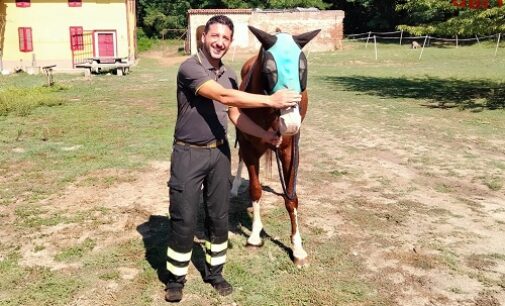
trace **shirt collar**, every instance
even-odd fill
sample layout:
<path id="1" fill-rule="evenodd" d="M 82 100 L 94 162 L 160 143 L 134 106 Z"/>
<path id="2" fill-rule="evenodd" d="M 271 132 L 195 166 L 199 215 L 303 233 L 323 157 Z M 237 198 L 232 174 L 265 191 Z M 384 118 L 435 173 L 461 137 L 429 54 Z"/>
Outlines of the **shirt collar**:
<path id="1" fill-rule="evenodd" d="M 216 71 L 216 69 L 211 65 L 202 49 L 199 49 L 197 56 L 200 62 L 205 69 L 214 71 L 223 73 L 227 70 L 222 62 L 221 60 L 220 62 L 220 66 L 218 70 Z"/>

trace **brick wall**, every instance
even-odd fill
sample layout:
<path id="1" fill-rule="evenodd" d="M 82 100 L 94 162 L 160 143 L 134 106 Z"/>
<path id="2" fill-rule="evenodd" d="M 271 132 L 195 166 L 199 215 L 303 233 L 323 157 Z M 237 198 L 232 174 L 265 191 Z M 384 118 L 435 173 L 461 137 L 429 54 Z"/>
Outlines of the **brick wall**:
<path id="1" fill-rule="evenodd" d="M 322 30 L 304 49 L 312 52 L 337 50 L 342 48 L 344 20 L 344 11 L 337 10 L 317 11 L 306 11 L 284 10 L 269 11 L 251 10 L 242 10 L 238 11 L 229 9 L 231 10 L 192 10 L 188 11 L 188 26 L 191 55 L 197 52 L 197 44 L 196 29 L 200 26 L 205 24 L 209 18 L 217 14 L 224 14 L 231 18 L 234 23 L 235 28 L 234 41 L 231 48 L 246 51 L 255 51 L 259 49 L 260 44 L 252 33 L 248 30 L 247 26 L 251 25 L 264 31 L 274 33 L 277 27 L 284 32 L 292 34 L 299 34 L 318 29 Z"/>
<path id="2" fill-rule="evenodd" d="M 344 11 L 329 11 L 307 12 L 301 12 L 256 12 L 251 16 L 250 25 L 271 33 L 275 32 L 276 28 L 280 28 L 284 32 L 292 34 L 299 34 L 318 29 L 322 30 L 304 49 L 314 51 L 332 51 L 342 48 Z M 249 40 L 253 43 L 249 47 L 259 48 L 260 44 L 251 32 Z"/>

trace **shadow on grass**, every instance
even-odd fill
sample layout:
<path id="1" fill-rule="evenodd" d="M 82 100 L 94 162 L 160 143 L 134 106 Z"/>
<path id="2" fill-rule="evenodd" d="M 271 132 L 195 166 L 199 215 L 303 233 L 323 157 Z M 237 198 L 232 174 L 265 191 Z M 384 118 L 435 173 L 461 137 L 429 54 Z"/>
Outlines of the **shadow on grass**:
<path id="1" fill-rule="evenodd" d="M 462 80 L 452 78 L 448 79 L 431 77 L 415 78 L 385 78 L 365 76 L 339 77 L 335 76 L 323 76 L 319 79 L 327 84 L 339 86 L 342 90 L 358 92 L 369 95 L 374 95 L 387 98 L 406 98 L 417 99 L 429 102 L 421 105 L 431 108 L 451 108 L 456 107 L 476 111 L 487 109 L 492 110 L 505 108 L 505 84 L 486 79 Z"/>
<path id="2" fill-rule="evenodd" d="M 165 285 L 168 279 L 168 272 L 166 268 L 169 231 L 169 220 L 167 216 L 151 215 L 147 221 L 137 226 L 137 231 L 142 235 L 145 251 L 145 257 L 153 269 L 157 272 L 158 278 Z M 229 226 L 229 231 L 247 238 L 248 234 L 243 229 L 244 227 L 251 231 L 252 227 L 252 220 L 247 210 L 250 205 L 247 189 L 236 197 L 230 199 Z M 191 260 L 196 269 L 203 275 L 205 267 L 205 253 L 203 247 L 203 242 L 206 238 L 204 226 L 205 222 L 203 203 L 201 203 L 198 213 L 198 219 Z M 281 242 L 264 231 L 262 231 L 262 237 L 269 240 L 287 253 L 293 261 L 292 250 Z M 268 186 L 264 186 L 263 191 L 270 192 L 280 195 Z M 233 244 L 229 240 L 229 248 L 233 248 Z M 290 222 L 286 212 L 286 222 Z M 248 184 L 248 180 L 242 183 Z"/>
<path id="3" fill-rule="evenodd" d="M 167 216 L 151 215 L 147 221 L 137 226 L 137 231 L 142 235 L 145 249 L 145 257 L 151 266 L 157 273 L 159 281 L 165 284 L 168 280 L 168 272 L 166 267 L 169 230 L 169 220 Z M 194 241 L 191 261 L 198 271 L 203 275 L 205 262 L 205 253 L 203 249 L 203 245 L 197 240 L 202 239 L 202 230 L 201 219 L 199 216 L 199 223 L 196 235 L 197 239 Z"/>
<path id="4" fill-rule="evenodd" d="M 230 200 L 229 227 L 232 232 L 244 237 L 244 244 L 246 244 L 246 240 L 250 235 L 244 231 L 245 227 L 250 233 L 252 230 L 252 218 L 248 212 L 251 202 L 248 192 L 248 187 L 243 191 L 240 187 L 238 197 L 232 197 Z M 294 257 L 291 248 L 287 246 L 283 243 L 270 235 L 263 229 L 261 236 L 264 240 L 267 239 L 276 245 L 285 252 L 294 261 Z M 282 196 L 282 194 L 275 191 L 270 187 L 263 185 L 262 187 L 263 191 L 272 193 L 278 196 Z M 242 180 L 242 185 L 249 185 L 249 180 Z M 286 222 L 290 222 L 288 213 L 286 211 Z"/>

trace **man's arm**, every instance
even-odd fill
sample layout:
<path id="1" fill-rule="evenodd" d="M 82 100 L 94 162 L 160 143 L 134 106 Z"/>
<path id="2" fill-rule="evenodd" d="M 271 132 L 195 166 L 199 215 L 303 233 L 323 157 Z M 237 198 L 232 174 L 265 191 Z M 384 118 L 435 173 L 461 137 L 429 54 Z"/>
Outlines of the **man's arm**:
<path id="1" fill-rule="evenodd" d="M 284 89 L 278 91 L 271 96 L 247 93 L 239 90 L 225 88 L 218 83 L 212 80 L 209 80 L 201 85 L 196 91 L 197 94 L 220 102 L 226 105 L 244 108 L 267 107 L 271 107 L 280 109 L 294 106 L 301 101 L 301 95 L 293 91 Z"/>
<path id="2" fill-rule="evenodd" d="M 281 144 L 283 138 L 273 131 L 269 131 L 265 130 L 254 122 L 238 108 L 236 107 L 230 107 L 228 111 L 228 115 L 232 123 L 236 125 L 238 129 L 245 133 L 259 138 L 263 141 L 271 144 L 277 147 Z"/>

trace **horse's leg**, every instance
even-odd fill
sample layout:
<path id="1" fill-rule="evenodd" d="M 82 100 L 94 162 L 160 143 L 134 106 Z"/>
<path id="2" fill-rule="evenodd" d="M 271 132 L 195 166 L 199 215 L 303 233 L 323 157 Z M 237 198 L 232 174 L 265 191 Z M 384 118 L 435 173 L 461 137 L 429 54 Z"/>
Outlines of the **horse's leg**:
<path id="1" fill-rule="evenodd" d="M 259 247 L 263 245 L 263 242 L 260 236 L 263 226 L 261 219 L 260 208 L 260 200 L 262 193 L 262 189 L 259 180 L 259 157 L 251 150 L 247 150 L 247 152 L 242 155 L 245 164 L 247 168 L 249 176 L 249 190 L 250 198 L 252 202 L 253 210 L 253 220 L 251 233 L 247 241 L 247 245 L 250 246 Z"/>
<path id="2" fill-rule="evenodd" d="M 294 261 L 295 265 L 300 268 L 308 265 L 307 254 L 303 247 L 298 218 L 298 198 L 296 195 L 290 200 L 287 195 L 284 195 L 285 202 L 285 206 L 289 214 L 291 223 L 291 238 Z M 280 158 L 281 158 L 284 177 L 286 181 L 286 187 L 288 195 L 292 195 L 296 182 L 296 170 L 298 167 L 299 158 L 293 159 L 294 150 L 298 150 L 298 144 L 294 145 L 292 140 L 289 145 L 281 150 Z M 299 156 L 298 151 L 295 156 Z M 292 137 L 299 137 L 298 135 Z"/>
<path id="3" fill-rule="evenodd" d="M 243 163 L 244 165 L 242 158 L 240 158 L 236 174 L 233 181 L 232 187 L 230 192 L 233 197 L 235 197 L 238 195 L 238 191 L 241 184 L 241 175 L 243 167 Z"/>

